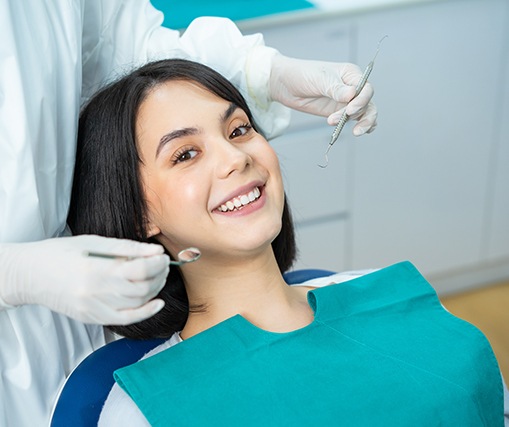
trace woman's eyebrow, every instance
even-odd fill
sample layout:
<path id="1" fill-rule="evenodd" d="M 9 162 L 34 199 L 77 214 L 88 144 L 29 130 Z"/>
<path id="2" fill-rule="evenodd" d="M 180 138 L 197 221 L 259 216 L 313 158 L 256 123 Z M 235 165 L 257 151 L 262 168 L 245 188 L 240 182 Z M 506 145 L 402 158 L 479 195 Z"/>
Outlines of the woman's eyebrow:
<path id="1" fill-rule="evenodd" d="M 155 156 L 156 160 L 162 150 L 166 144 L 175 139 L 187 136 L 199 134 L 199 129 L 192 127 L 189 128 L 177 129 L 167 134 L 163 135 L 159 142 L 156 152 Z"/>
<path id="2" fill-rule="evenodd" d="M 222 123 L 226 122 L 233 114 L 238 108 L 241 108 L 239 106 L 232 102 L 221 116 L 220 119 Z"/>

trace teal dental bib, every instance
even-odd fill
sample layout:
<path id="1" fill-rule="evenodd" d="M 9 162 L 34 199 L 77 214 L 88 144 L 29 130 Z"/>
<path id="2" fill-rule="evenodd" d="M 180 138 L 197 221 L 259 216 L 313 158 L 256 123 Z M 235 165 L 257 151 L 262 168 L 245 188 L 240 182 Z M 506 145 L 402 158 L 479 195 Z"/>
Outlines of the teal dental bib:
<path id="1" fill-rule="evenodd" d="M 500 371 L 491 347 L 482 333 L 473 326 L 453 316 L 443 309 L 433 289 L 410 263 L 404 262 L 347 282 L 313 290 L 308 293 L 308 300 L 315 313 L 314 321 L 304 328 L 287 333 L 274 333 L 261 330 L 239 315 L 233 317 L 158 354 L 115 372 L 115 379 L 136 403 L 152 426 L 391 426 L 503 427 L 503 392 Z"/>

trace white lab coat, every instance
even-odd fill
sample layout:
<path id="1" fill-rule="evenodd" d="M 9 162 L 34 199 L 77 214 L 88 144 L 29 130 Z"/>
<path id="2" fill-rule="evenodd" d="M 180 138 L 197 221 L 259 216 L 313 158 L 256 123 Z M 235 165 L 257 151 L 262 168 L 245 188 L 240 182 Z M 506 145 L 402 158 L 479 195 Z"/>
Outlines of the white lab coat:
<path id="1" fill-rule="evenodd" d="M 268 102 L 267 86 L 272 49 L 264 47 L 261 35 L 243 36 L 230 21 L 210 18 L 199 19 L 193 23 L 182 37 L 178 32 L 160 27 L 163 16 L 144 0 L 0 0 L 0 242 L 27 242 L 57 236 L 64 231 L 70 194 L 75 152 L 75 138 L 80 105 L 102 84 L 134 66 L 160 57 L 180 57 L 200 60 L 218 70 L 239 87 L 244 95 L 257 95 L 250 105 L 258 123 L 267 136 L 274 136 L 287 125 L 289 112 L 280 105 Z M 101 327 L 82 324 L 38 306 L 25 306 L 0 312 L 0 426 L 43 426 L 47 424 L 52 403 L 65 377 L 80 360 L 93 350 L 104 344 L 104 335 Z"/>

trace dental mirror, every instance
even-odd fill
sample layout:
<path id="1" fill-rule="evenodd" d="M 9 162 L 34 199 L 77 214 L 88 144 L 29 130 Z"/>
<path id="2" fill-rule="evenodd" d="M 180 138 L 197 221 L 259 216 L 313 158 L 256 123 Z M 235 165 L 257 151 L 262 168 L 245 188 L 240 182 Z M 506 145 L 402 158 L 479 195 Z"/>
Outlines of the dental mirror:
<path id="1" fill-rule="evenodd" d="M 173 260 L 170 261 L 170 265 L 173 265 L 180 266 L 187 263 L 193 262 L 199 259 L 201 255 L 201 254 L 200 250 L 194 247 L 191 247 L 184 249 L 177 254 L 177 261 Z"/>

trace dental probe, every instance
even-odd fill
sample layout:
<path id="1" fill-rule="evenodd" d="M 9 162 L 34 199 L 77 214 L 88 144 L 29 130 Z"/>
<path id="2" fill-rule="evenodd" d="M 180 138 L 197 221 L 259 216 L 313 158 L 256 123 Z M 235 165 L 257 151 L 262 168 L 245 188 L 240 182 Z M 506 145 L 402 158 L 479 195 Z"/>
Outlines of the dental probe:
<path id="1" fill-rule="evenodd" d="M 325 153 L 325 165 L 317 165 L 320 167 L 325 169 L 328 165 L 328 154 L 331 148 L 338 139 L 340 134 L 349 118 L 349 116 L 346 112 L 346 107 L 336 126 L 332 134 L 329 144 Z M 369 77 L 374 66 L 374 62 L 379 52 L 382 41 L 389 36 L 385 35 L 378 43 L 377 49 L 373 58 L 368 65 L 365 70 L 359 82 L 356 87 L 355 95 L 350 102 L 358 96 L 364 87 Z"/>

